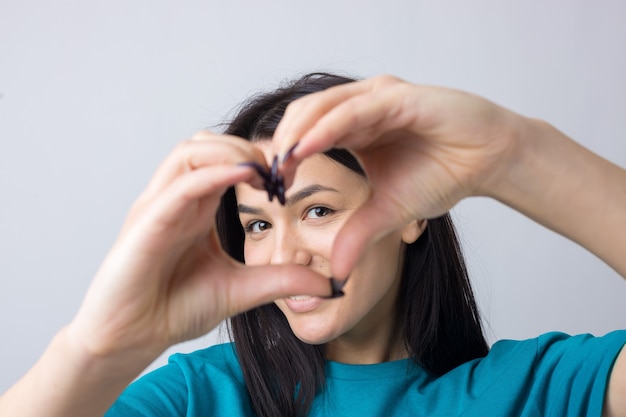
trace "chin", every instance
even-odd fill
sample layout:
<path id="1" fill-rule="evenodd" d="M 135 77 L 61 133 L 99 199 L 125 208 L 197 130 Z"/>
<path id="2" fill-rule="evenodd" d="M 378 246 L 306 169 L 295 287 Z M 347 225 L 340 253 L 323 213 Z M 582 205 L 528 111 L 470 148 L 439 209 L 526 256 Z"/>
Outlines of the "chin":
<path id="1" fill-rule="evenodd" d="M 319 345 L 324 344 L 338 337 L 335 330 L 326 325 L 319 323 L 293 323 L 289 321 L 291 329 L 295 336 L 302 342 L 312 345 Z"/>

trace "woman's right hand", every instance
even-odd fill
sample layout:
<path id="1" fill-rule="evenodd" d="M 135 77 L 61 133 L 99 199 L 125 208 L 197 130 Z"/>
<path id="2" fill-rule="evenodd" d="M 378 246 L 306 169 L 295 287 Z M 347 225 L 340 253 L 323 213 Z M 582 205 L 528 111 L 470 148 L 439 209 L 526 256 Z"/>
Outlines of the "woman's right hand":
<path id="1" fill-rule="evenodd" d="M 159 168 L 145 191 L 134 204 L 118 238 L 96 275 L 74 320 L 57 334 L 39 360 L 25 376 L 0 397 L 0 415 L 25 416 L 101 416 L 129 383 L 150 363 L 170 345 L 205 334 L 227 317 L 289 295 L 306 294 L 327 296 L 331 294 L 330 280 L 309 269 L 293 265 L 248 267 L 234 261 L 220 248 L 215 227 L 215 214 L 222 195 L 229 186 L 243 181 L 258 186 L 260 181 L 256 172 L 248 163 L 264 164 L 262 153 L 252 144 L 240 138 L 201 133 L 177 147 Z"/>
<path id="2" fill-rule="evenodd" d="M 232 260 L 221 248 L 215 228 L 215 214 L 222 195 L 228 187 L 239 182 L 259 182 L 253 167 L 237 165 L 246 162 L 265 164 L 262 153 L 251 143 L 240 138 L 201 133 L 177 147 L 161 166 L 145 191 L 133 206 L 118 239 L 99 270 L 75 319 L 69 327 L 70 334 L 85 343 L 88 351 L 98 355 L 111 355 L 141 351 L 145 357 L 146 365 L 170 345 L 205 334 L 227 317 L 284 296 L 298 294 L 329 295 L 329 280 L 302 268 L 270 266 L 247 267 Z"/>

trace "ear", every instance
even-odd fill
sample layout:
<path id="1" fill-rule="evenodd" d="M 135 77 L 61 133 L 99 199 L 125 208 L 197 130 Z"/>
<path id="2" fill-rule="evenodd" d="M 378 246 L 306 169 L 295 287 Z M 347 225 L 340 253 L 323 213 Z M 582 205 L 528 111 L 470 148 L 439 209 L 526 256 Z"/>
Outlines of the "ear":
<path id="1" fill-rule="evenodd" d="M 415 220 L 409 223 L 403 227 L 402 232 L 402 241 L 407 244 L 411 244 L 415 242 L 419 238 L 426 228 L 427 224 L 427 220 Z"/>

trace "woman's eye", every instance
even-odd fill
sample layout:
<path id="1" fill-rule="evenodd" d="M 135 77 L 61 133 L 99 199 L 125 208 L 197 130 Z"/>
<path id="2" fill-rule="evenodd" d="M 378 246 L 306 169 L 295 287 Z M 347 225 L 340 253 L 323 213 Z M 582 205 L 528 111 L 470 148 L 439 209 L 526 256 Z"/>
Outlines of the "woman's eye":
<path id="1" fill-rule="evenodd" d="M 271 228 L 271 224 L 267 222 L 263 221 L 253 221 L 246 226 L 245 231 L 248 233 L 260 233 Z"/>
<path id="2" fill-rule="evenodd" d="M 321 206 L 317 206 L 312 208 L 307 212 L 306 218 L 320 218 L 328 215 L 332 213 L 333 211 L 332 209 L 325 207 Z"/>

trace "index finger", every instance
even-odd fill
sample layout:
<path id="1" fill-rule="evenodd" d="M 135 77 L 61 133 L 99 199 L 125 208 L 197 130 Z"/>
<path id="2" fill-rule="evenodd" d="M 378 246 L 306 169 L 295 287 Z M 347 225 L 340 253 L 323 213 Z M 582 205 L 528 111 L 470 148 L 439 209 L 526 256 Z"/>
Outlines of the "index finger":
<path id="1" fill-rule="evenodd" d="M 277 127 L 272 142 L 273 154 L 278 156 L 279 160 L 285 163 L 285 156 L 289 156 L 289 161 L 296 161 L 312 154 L 326 150 L 332 147 L 332 143 L 299 143 L 300 139 L 328 112 L 344 101 L 367 90 L 367 86 L 361 80 L 332 87 L 322 91 L 310 94 L 296 100 L 288 105 L 283 117 Z"/>
<path id="2" fill-rule="evenodd" d="M 255 162 L 265 164 L 265 159 L 261 151 L 247 140 L 234 136 L 210 133 L 205 131 L 196 134 L 188 140 L 181 143 L 166 157 L 153 176 L 144 192 L 144 196 L 152 196 L 164 189 L 184 173 L 206 166 L 223 164 L 232 165 L 245 162 Z"/>

